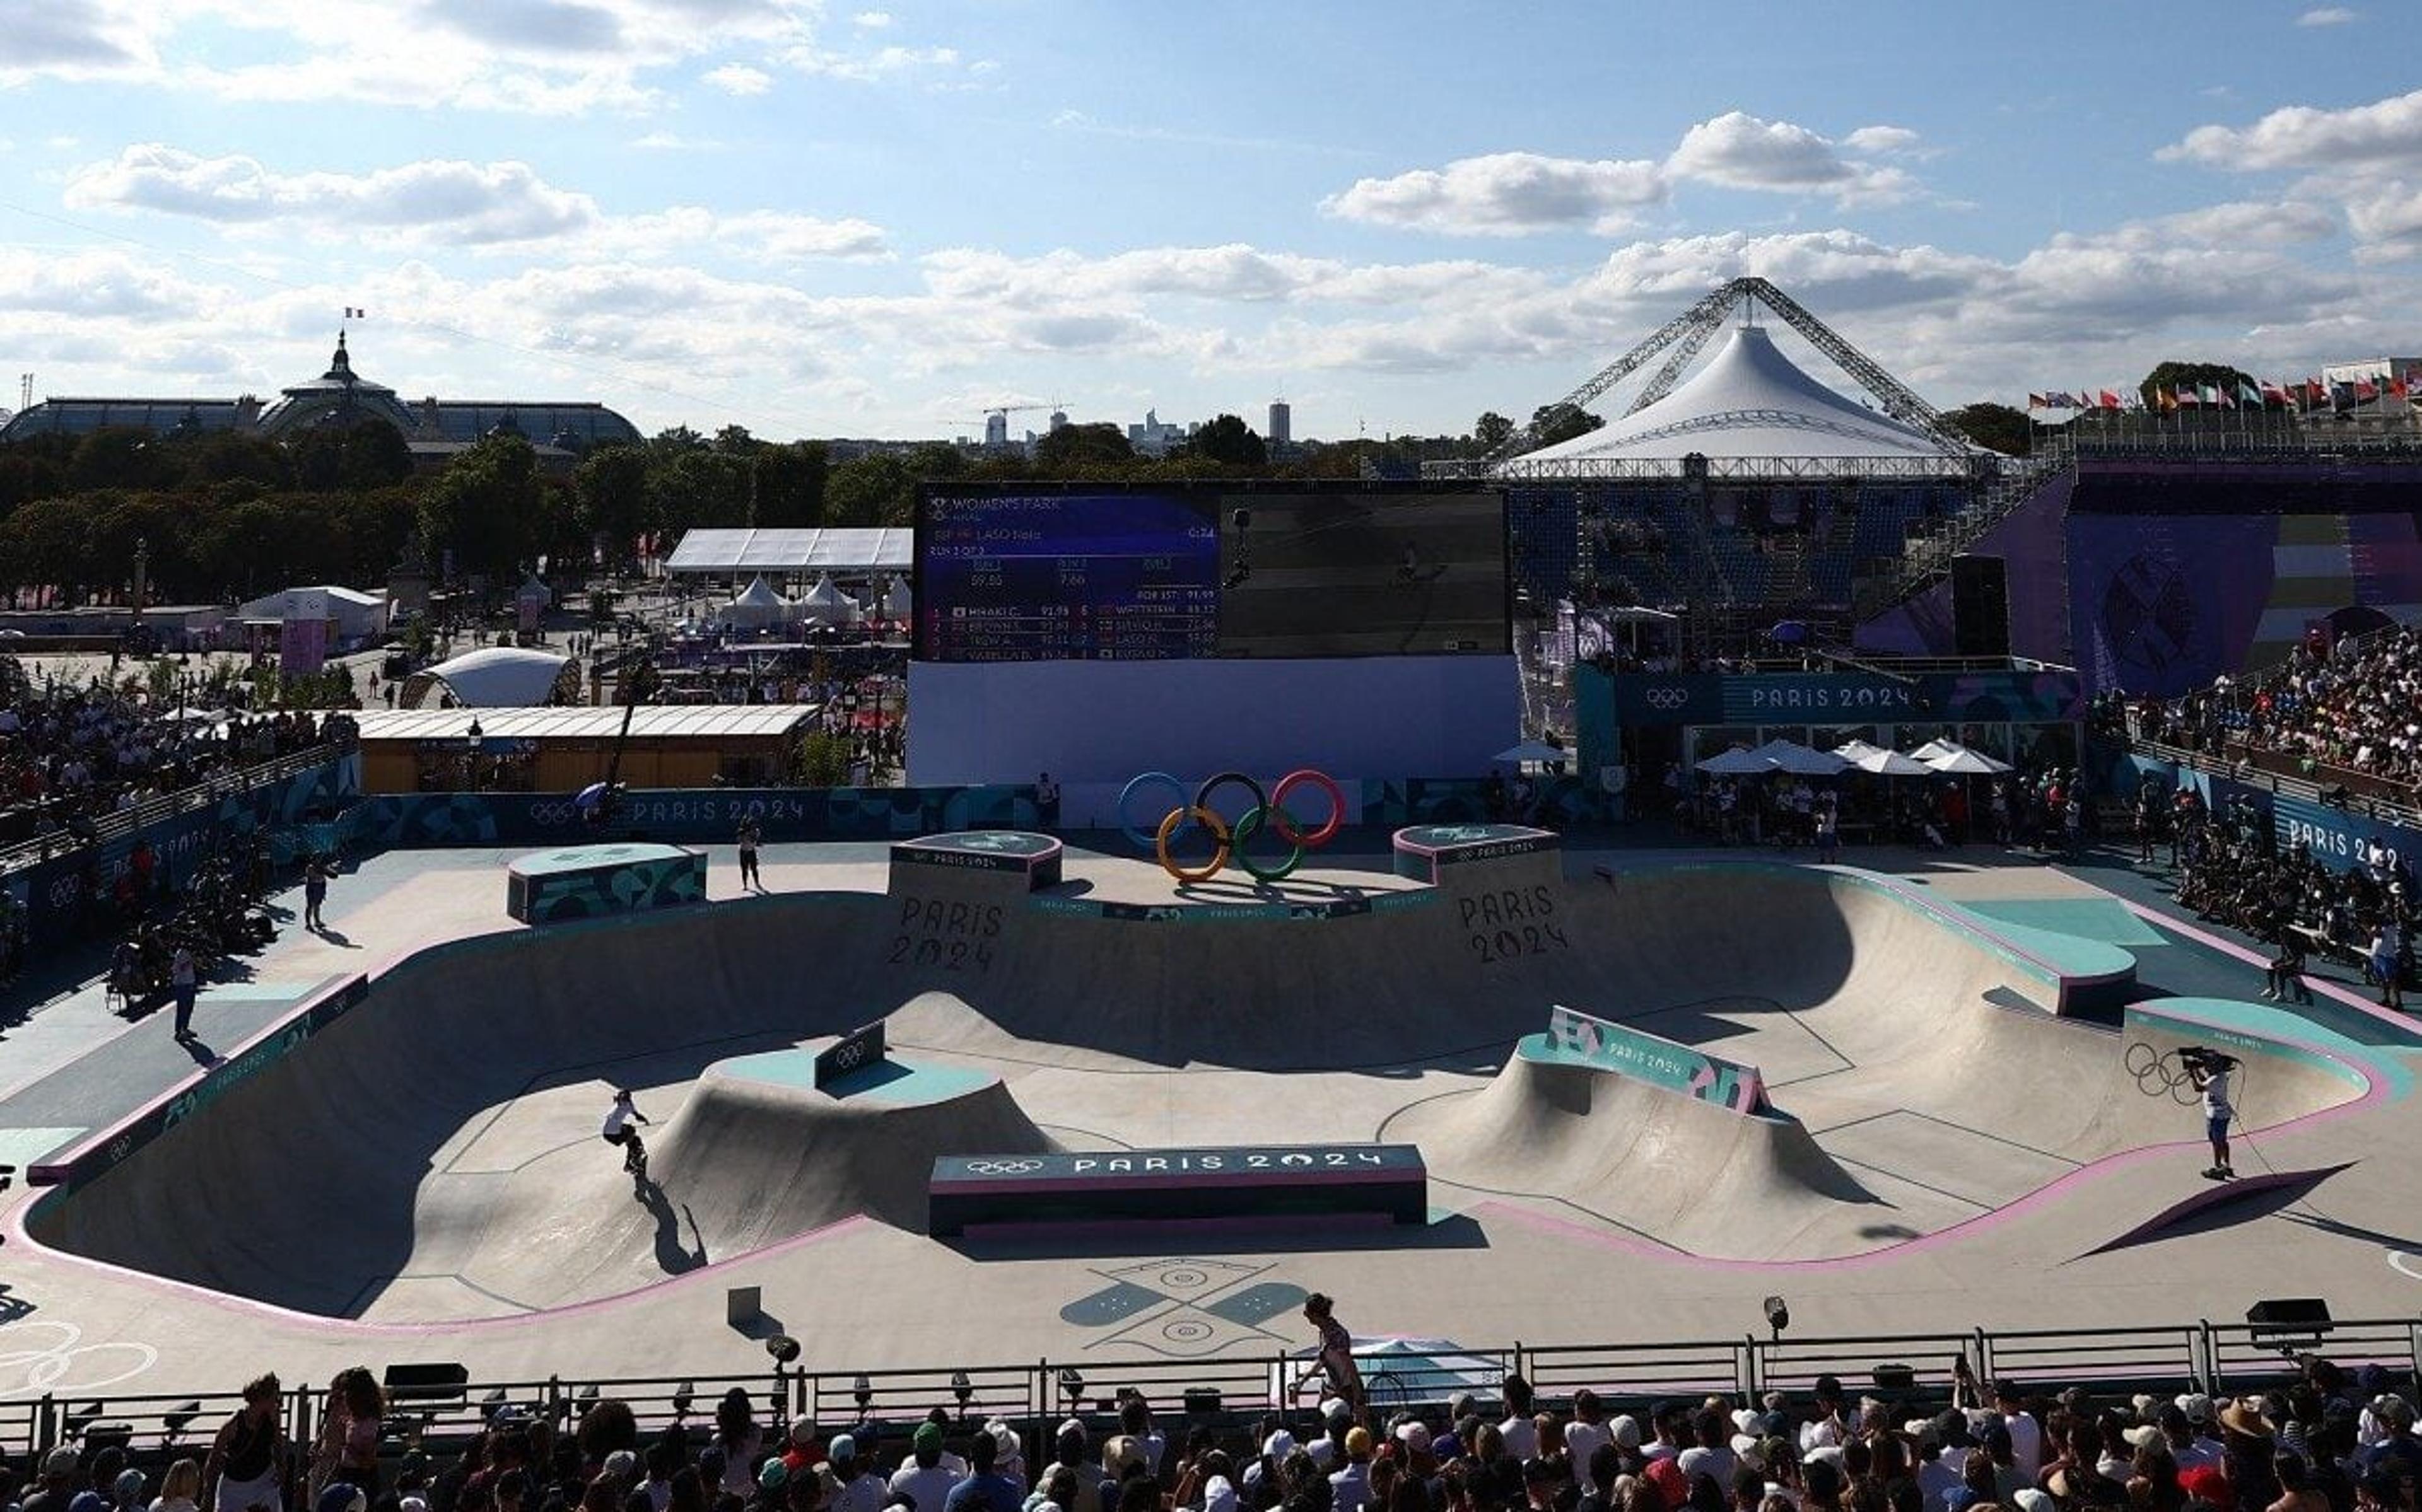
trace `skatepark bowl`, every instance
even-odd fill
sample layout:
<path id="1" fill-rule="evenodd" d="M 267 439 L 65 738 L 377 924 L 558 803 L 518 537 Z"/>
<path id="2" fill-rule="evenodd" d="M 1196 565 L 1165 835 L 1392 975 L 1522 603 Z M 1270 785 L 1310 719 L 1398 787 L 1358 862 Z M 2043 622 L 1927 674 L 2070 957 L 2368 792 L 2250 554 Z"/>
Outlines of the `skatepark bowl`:
<path id="1" fill-rule="evenodd" d="M 1671 865 L 1603 883 L 1566 881 L 1553 853 L 1464 869 L 1424 896 L 1333 917 L 1112 916 L 1077 895 L 985 895 L 981 875 L 894 876 L 890 893 L 802 892 L 477 937 L 421 951 L 377 975 L 359 1005 L 221 1091 L 94 1179 L 45 1194 L 24 1231 L 51 1251 L 308 1315 L 414 1324 L 511 1316 L 600 1301 L 857 1220 L 924 1234 L 927 1176 L 936 1156 L 1266 1143 L 1279 1109 L 1291 1139 L 1416 1144 L 1429 1166 L 1432 1225 L 1493 1224 L 1509 1205 L 1632 1245 L 1734 1262 L 1824 1261 L 1934 1240 L 2092 1181 L 2098 1164 L 2152 1146 L 2197 1146 L 2203 1129 L 2176 1052 L 2219 1042 L 2240 1057 L 2239 1126 L 2258 1131 L 2378 1094 L 2359 1065 L 2265 1030 L 2269 1009 L 2200 1001 L 2125 1004 L 2134 960 L 2117 946 L 1989 921 L 1889 878 L 1762 863 Z M 887 1020 L 890 1057 L 829 1091 L 812 1085 L 813 1052 L 875 1018 Z M 651 1115 L 649 1178 L 636 1183 L 597 1131 L 614 1086 Z M 1711 1097 L 1703 1067 L 1755 1069 Z"/>

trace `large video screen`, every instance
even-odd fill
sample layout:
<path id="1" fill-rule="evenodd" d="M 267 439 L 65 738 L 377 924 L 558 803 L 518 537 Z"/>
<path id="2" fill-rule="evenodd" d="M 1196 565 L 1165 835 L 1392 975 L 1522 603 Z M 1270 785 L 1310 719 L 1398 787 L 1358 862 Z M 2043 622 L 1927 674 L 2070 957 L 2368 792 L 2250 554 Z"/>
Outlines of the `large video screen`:
<path id="1" fill-rule="evenodd" d="M 930 486 L 920 496 L 916 536 L 916 656 L 926 662 L 1322 657 L 1506 653 L 1510 647 L 1507 560 L 1502 500 L 1493 493 L 1356 484 L 1244 490 L 1223 485 L 1123 489 Z"/>

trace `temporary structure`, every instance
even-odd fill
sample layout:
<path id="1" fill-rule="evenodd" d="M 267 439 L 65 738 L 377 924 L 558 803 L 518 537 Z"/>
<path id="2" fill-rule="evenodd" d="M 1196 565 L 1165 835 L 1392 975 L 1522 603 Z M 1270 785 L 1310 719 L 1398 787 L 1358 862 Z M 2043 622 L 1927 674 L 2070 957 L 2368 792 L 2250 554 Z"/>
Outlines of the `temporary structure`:
<path id="1" fill-rule="evenodd" d="M 1916 776 L 1935 774 L 1937 769 L 1900 753 L 1870 746 L 1865 752 L 1851 760 L 1851 766 L 1856 770 L 1872 774 L 1887 776 Z"/>
<path id="2" fill-rule="evenodd" d="M 811 624 L 827 625 L 846 625 L 856 622 L 860 616 L 857 603 L 841 592 L 827 576 L 819 578 L 815 585 L 796 601 L 795 607 L 801 619 Z"/>
<path id="3" fill-rule="evenodd" d="M 716 611 L 714 618 L 719 623 L 738 628 L 754 629 L 781 623 L 798 616 L 798 606 L 786 600 L 761 577 L 756 577 L 728 603 Z"/>
<path id="4" fill-rule="evenodd" d="M 1499 753 L 1492 758 L 1495 762 L 1518 765 L 1534 762 L 1544 763 L 1567 761 L 1572 758 L 1572 752 L 1537 740 L 1526 740 L 1518 744 Z"/>
<path id="5" fill-rule="evenodd" d="M 552 694 L 576 694 L 578 683 L 569 657 L 531 648 L 491 647 L 471 651 L 411 675 L 399 704 L 407 709 L 421 707 L 439 687 L 464 708 L 524 708 L 546 705 Z"/>
<path id="6" fill-rule="evenodd" d="M 1740 747 L 1733 747 L 1715 756 L 1696 763 L 1696 771 L 1713 775 L 1763 775 L 1777 770 L 1770 758 Z"/>
<path id="7" fill-rule="evenodd" d="M 907 622 L 911 617 L 913 607 L 912 593 L 906 578 L 894 577 L 880 600 L 883 617 L 893 622 Z"/>

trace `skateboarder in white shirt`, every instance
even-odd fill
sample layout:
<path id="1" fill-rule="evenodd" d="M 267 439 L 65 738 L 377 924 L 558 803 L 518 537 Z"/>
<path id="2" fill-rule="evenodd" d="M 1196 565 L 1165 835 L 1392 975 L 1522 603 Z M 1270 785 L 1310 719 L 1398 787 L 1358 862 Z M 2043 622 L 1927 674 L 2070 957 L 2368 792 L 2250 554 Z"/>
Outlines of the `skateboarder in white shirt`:
<path id="1" fill-rule="evenodd" d="M 651 1122 L 635 1107 L 633 1094 L 627 1089 L 618 1089 L 602 1129 L 602 1136 L 606 1143 L 620 1146 L 625 1151 L 625 1172 L 644 1179 L 647 1167 L 647 1157 L 643 1142 L 635 1125 Z"/>

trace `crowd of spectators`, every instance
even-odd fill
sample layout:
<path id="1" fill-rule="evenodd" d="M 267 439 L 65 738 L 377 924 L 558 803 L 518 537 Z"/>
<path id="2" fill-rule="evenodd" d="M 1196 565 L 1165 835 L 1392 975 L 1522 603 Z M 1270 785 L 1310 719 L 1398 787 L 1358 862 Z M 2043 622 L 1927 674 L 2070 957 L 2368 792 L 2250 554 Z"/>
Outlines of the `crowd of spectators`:
<path id="1" fill-rule="evenodd" d="M 36 689 L 21 678 L 0 674 L 0 844 L 16 843 L 53 830 L 85 831 L 103 817 L 228 771 L 260 763 L 332 740 L 348 740 L 356 730 L 350 715 L 291 710 L 260 714 L 154 700 L 100 683 Z"/>
<path id="2" fill-rule="evenodd" d="M 1981 844 L 2074 857 L 2097 827 L 2088 785 L 2080 772 L 2053 767 L 1988 779 L 1958 776 L 1887 778 L 1856 772 L 1810 780 L 1779 773 L 1762 776 L 1702 778 L 1686 791 L 1678 763 L 1664 778 L 1667 800 L 1688 828 L 1725 845 L 1772 844 L 1782 849 L 1814 846 L 1821 852 L 1844 841 L 1902 844 L 1933 850 Z"/>
<path id="3" fill-rule="evenodd" d="M 2057 1391 L 1960 1375 L 1949 1396 L 1851 1396 L 1830 1376 L 1808 1393 L 1656 1401 L 1622 1411 L 1585 1389 L 1554 1408 L 1512 1376 L 1486 1401 L 1464 1392 L 1439 1407 L 1376 1418 L 1337 1400 L 1309 1418 L 1161 1424 L 1140 1396 L 1125 1397 L 1115 1419 L 1064 1420 L 1044 1443 L 1030 1444 L 1006 1421 L 968 1421 L 941 1407 L 918 1423 L 859 1422 L 828 1433 L 807 1422 L 762 1421 L 747 1392 L 729 1392 L 707 1423 L 645 1429 L 627 1402 L 596 1400 L 572 1424 L 505 1407 L 458 1453 L 380 1453 L 385 1405 L 366 1370 L 334 1386 L 316 1443 L 291 1447 L 279 1435 L 275 1378 L 263 1378 L 203 1456 L 139 1468 L 118 1448 L 53 1450 L 20 1486 L 0 1468 L 0 1505 L 23 1512 L 2414 1512 L 2422 1456 L 2411 1396 L 2377 1364 L 2351 1372 L 2305 1357 L 2276 1390 L 2250 1396 Z"/>
<path id="4" fill-rule="evenodd" d="M 2304 774 L 2324 782 L 2351 773 L 2398 788 L 2409 803 L 2422 790 L 2422 631 L 2402 626 L 2331 642 L 2317 634 L 2299 644 L 2276 670 L 2243 681 L 2224 675 L 2208 688 L 2176 700 L 2121 703 L 2115 710 L 2131 735 L 2169 745 L 2226 756 L 2236 746 L 2286 757 Z"/>
<path id="5" fill-rule="evenodd" d="M 2192 788 L 2164 799 L 2157 784 L 2148 783 L 2139 791 L 2137 822 L 2141 859 L 2149 859 L 2158 839 L 2166 838 L 2180 872 L 2178 899 L 2208 921 L 2220 923 L 2277 946 L 2273 988 L 2299 974 L 2286 970 L 2309 952 L 2360 965 L 2383 1005 L 2402 1006 L 2402 985 L 2413 973 L 2411 936 L 2414 894 L 2414 877 L 2402 857 L 2384 844 L 2370 841 L 2344 869 L 2323 864 L 2303 841 L 2280 847 L 2273 825 L 2249 802 L 2209 814 Z"/>

